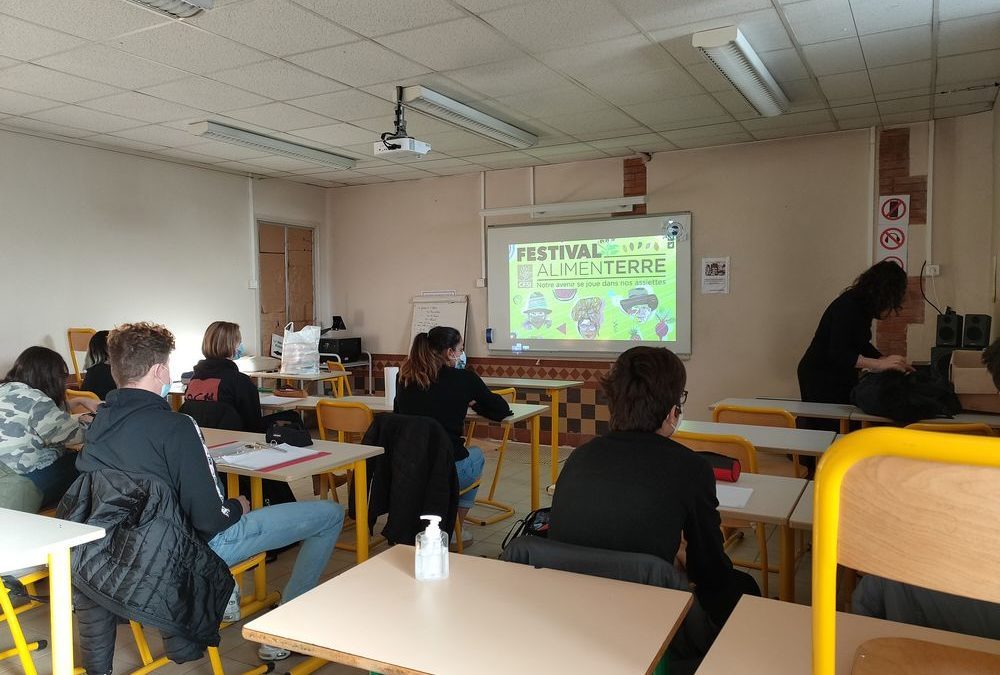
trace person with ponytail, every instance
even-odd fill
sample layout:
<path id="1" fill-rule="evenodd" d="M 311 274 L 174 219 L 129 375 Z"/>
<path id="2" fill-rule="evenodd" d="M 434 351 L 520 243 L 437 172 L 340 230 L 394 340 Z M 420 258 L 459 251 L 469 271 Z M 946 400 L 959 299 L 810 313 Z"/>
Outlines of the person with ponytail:
<path id="1" fill-rule="evenodd" d="M 431 417 L 439 422 L 452 440 L 460 490 L 463 490 L 480 478 L 484 464 L 483 450 L 475 446 L 466 447 L 462 436 L 468 408 L 472 407 L 479 415 L 498 422 L 513 413 L 504 398 L 491 392 L 478 375 L 461 367 L 464 363 L 464 343 L 461 333 L 454 328 L 437 326 L 415 337 L 409 355 L 401 364 L 394 413 Z M 463 520 L 474 502 L 477 490 L 473 489 L 459 498 L 458 518 Z"/>

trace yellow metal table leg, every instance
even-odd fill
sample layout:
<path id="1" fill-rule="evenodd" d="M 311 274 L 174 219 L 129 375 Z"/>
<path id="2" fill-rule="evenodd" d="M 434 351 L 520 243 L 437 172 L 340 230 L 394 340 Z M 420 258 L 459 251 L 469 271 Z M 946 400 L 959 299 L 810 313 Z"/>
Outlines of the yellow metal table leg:
<path id="1" fill-rule="evenodd" d="M 540 478 L 539 474 L 540 454 L 540 416 L 537 415 L 531 419 L 531 509 L 535 510 L 539 508 L 539 502 Z"/>
<path id="2" fill-rule="evenodd" d="M 70 553 L 69 548 L 49 554 L 48 561 L 50 576 L 50 601 L 53 675 L 73 675 L 73 636 L 71 590 Z"/>
<path id="3" fill-rule="evenodd" d="M 267 599 L 266 562 L 263 562 L 255 568 L 253 573 L 254 583 L 254 600 L 258 603 L 262 603 Z M 263 497 L 262 478 L 258 477 L 251 477 L 251 509 L 258 509 L 263 508 Z"/>
<path id="4" fill-rule="evenodd" d="M 779 599 L 788 602 L 794 602 L 795 594 L 795 588 L 794 584 L 795 572 L 794 566 L 795 560 L 794 533 L 790 526 L 786 523 L 780 527 L 780 552 L 779 575 Z"/>
<path id="5" fill-rule="evenodd" d="M 547 390 L 551 400 L 551 483 L 556 484 L 559 471 L 558 465 L 559 453 L 559 416 L 560 390 L 556 389 Z"/>
<path id="6" fill-rule="evenodd" d="M 356 559 L 359 564 L 369 558 L 369 524 L 367 492 L 366 460 L 362 459 L 354 463 L 355 500 L 356 532 Z"/>

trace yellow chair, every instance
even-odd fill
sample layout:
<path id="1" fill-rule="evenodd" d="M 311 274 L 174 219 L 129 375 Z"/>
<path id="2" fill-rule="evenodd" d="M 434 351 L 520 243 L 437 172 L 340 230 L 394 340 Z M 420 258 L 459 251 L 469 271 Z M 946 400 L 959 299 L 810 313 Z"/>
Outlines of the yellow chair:
<path id="1" fill-rule="evenodd" d="M 988 425 L 984 423 L 927 423 L 922 422 L 906 425 L 906 429 L 922 431 L 975 435 L 992 437 L 996 436 L 996 432 Z"/>
<path id="2" fill-rule="evenodd" d="M 740 462 L 742 470 L 749 473 L 758 473 L 758 454 L 754 446 L 747 440 L 739 436 L 678 431 L 671 438 L 697 452 L 712 452 L 736 459 Z M 756 535 L 760 558 L 760 562 L 748 560 L 733 559 L 733 566 L 761 570 L 761 589 L 764 597 L 769 597 L 769 574 L 779 572 L 778 568 L 769 566 L 765 524 L 739 520 L 723 520 L 722 525 L 725 536 L 724 546 L 728 549 L 742 537 L 741 528 L 753 527 Z"/>
<path id="3" fill-rule="evenodd" d="M 462 524 L 461 519 L 456 518 L 455 527 L 454 527 L 456 542 L 455 547 L 455 551 L 460 554 L 464 552 L 464 547 L 462 539 Z M 459 491 L 459 497 L 480 486 L 482 480 L 476 480 L 474 483 Z"/>
<path id="4" fill-rule="evenodd" d="M 14 641 L 14 647 L 0 652 L 0 661 L 15 656 L 19 657 L 25 675 L 37 675 L 30 653 L 37 650 L 45 649 L 48 644 L 46 640 L 38 640 L 27 642 L 18 619 L 18 615 L 41 605 L 38 601 L 32 600 L 16 608 L 12 605 L 9 589 L 0 580 L 0 623 L 6 621 L 8 625 Z M 48 569 L 43 566 L 37 570 L 29 572 L 18 577 L 18 581 L 23 584 L 30 595 L 36 595 L 35 583 L 48 578 Z"/>
<path id="5" fill-rule="evenodd" d="M 796 429 L 796 419 L 790 412 L 779 408 L 753 407 L 729 405 L 717 405 L 713 412 L 713 422 L 740 424 Z M 757 457 L 759 473 L 763 474 L 804 478 L 808 475 L 808 470 L 800 464 L 798 454 L 792 454 L 792 461 L 788 462 L 783 455 L 762 452 Z"/>
<path id="6" fill-rule="evenodd" d="M 167 656 L 153 657 L 144 633 L 143 626 L 135 621 L 130 621 L 130 626 L 143 666 L 130 674 L 133 675 L 145 675 L 172 662 Z M 266 553 L 262 552 L 230 568 L 236 583 L 239 584 L 243 574 L 251 569 L 264 567 Z M 208 647 L 208 654 L 214 675 L 225 675 L 220 654 L 217 647 Z M 241 599 L 241 619 L 263 609 L 254 598 Z M 274 663 L 265 663 L 242 674 L 245 675 L 260 675 L 271 672 L 274 668 Z M 230 624 L 224 622 L 220 625 L 224 628 Z"/>
<path id="7" fill-rule="evenodd" d="M 79 352 L 87 352 L 89 348 L 89 343 L 91 338 L 97 331 L 91 328 L 69 328 L 67 331 L 67 336 L 75 380 L 78 387 L 82 385 L 83 380 L 82 373 L 77 356 Z"/>
<path id="8" fill-rule="evenodd" d="M 486 518 L 475 517 L 470 514 L 466 517 L 466 521 L 483 526 L 495 523 L 512 516 L 515 512 L 514 506 L 495 500 L 495 493 L 501 473 L 508 441 L 512 427 L 510 423 L 503 423 L 503 433 L 498 452 L 497 463 L 488 495 L 484 498 L 477 498 L 475 503 L 499 512 Z M 510 403 L 514 403 L 516 399 L 516 389 L 512 387 L 492 391 L 503 397 Z M 469 420 L 466 436 L 467 442 L 471 441 L 476 427 L 476 420 Z"/>
<path id="9" fill-rule="evenodd" d="M 338 397 L 343 397 L 345 390 L 348 397 L 353 395 L 349 377 L 341 377 L 332 384 L 332 387 Z M 341 372 L 348 373 L 347 369 L 343 366 L 341 362 L 335 361 L 326 361 L 328 371 L 332 373 Z"/>
<path id="10" fill-rule="evenodd" d="M 995 573 L 1000 567 L 1000 444 L 995 439 L 943 433 L 924 433 L 883 427 L 859 431 L 839 439 L 820 461 L 816 482 L 813 540 L 813 675 L 834 675 L 836 668 L 836 575 L 838 563 L 856 570 L 948 593 L 1000 603 L 1000 586 Z M 907 670 L 912 675 L 928 672 L 948 672 L 950 648 L 918 642 L 924 668 Z M 868 653 L 886 655 L 885 644 L 875 640 L 861 646 Z"/>
<path id="11" fill-rule="evenodd" d="M 73 398 L 84 398 L 94 400 L 100 402 L 99 396 L 93 392 L 81 390 L 66 389 L 65 395 L 67 401 Z M 72 414 L 80 413 L 86 410 L 79 406 L 74 406 L 68 411 Z"/>

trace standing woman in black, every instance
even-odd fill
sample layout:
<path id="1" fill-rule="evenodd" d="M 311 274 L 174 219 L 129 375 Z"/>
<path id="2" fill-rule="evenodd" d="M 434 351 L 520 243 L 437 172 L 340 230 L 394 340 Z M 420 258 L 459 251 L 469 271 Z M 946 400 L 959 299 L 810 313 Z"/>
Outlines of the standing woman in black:
<path id="1" fill-rule="evenodd" d="M 850 395 L 862 369 L 876 371 L 894 370 L 909 372 L 913 370 L 902 355 L 883 356 L 872 344 L 872 320 L 885 318 L 890 314 L 901 310 L 907 287 L 907 275 L 900 266 L 890 261 L 881 261 L 864 272 L 828 306 L 821 318 L 814 337 L 798 366 L 798 379 L 802 401 L 850 404 Z M 808 428 L 823 428 L 838 429 L 837 420 L 809 420 Z"/>

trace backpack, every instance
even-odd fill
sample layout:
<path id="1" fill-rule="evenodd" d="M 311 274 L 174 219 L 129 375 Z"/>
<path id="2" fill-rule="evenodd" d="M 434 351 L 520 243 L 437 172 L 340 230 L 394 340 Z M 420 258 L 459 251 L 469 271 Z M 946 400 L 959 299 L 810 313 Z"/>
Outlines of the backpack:
<path id="1" fill-rule="evenodd" d="M 300 419 L 278 419 L 271 423 L 268 427 L 265 433 L 265 438 L 268 443 L 274 442 L 280 444 L 284 443 L 290 445 L 298 447 L 304 447 L 311 446 L 313 441 L 310 433 Z"/>
<path id="2" fill-rule="evenodd" d="M 888 418 L 899 425 L 906 425 L 925 419 L 953 416 L 961 411 L 961 405 L 951 383 L 936 373 L 926 370 L 910 374 L 894 371 L 877 372 L 865 374 L 851 392 L 851 402 L 866 413 Z"/>
<path id="3" fill-rule="evenodd" d="M 549 526 L 550 507 L 546 507 L 528 513 L 525 517 L 515 522 L 511 529 L 502 541 L 501 546 L 502 550 L 507 548 L 509 542 L 521 536 L 535 536 L 547 538 Z"/>

